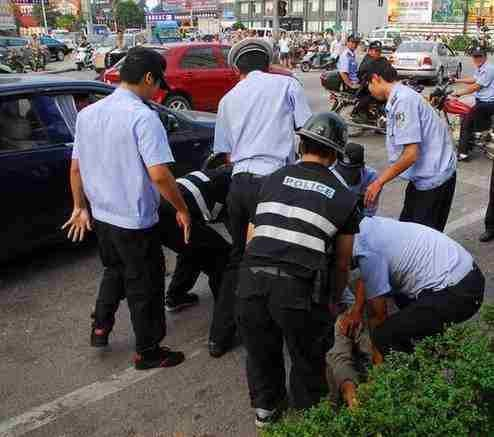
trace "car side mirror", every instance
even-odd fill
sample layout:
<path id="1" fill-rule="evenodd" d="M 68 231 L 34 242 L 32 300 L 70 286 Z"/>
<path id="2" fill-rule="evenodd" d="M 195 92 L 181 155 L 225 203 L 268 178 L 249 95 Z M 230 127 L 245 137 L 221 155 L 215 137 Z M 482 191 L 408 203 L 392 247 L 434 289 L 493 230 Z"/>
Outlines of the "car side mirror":
<path id="1" fill-rule="evenodd" d="M 179 124 L 178 120 L 176 116 L 171 114 L 167 114 L 166 119 L 166 129 L 168 133 L 176 132 L 179 128 Z"/>

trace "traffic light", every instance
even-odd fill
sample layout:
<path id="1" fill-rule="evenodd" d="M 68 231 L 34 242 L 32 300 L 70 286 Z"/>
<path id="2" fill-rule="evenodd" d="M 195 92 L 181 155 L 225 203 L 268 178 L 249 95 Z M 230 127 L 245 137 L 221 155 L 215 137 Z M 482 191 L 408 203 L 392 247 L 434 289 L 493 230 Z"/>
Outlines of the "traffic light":
<path id="1" fill-rule="evenodd" d="M 279 0 L 278 3 L 278 16 L 281 17 L 285 17 L 287 14 L 287 8 L 288 2 L 284 0 Z"/>

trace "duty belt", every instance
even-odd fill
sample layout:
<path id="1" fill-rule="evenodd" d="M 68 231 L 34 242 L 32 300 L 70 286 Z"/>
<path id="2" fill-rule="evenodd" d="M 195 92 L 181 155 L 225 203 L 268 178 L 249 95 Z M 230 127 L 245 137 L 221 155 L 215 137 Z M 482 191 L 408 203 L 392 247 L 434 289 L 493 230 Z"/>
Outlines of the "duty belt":
<path id="1" fill-rule="evenodd" d="M 251 267 L 249 268 L 251 272 L 255 274 L 256 273 L 260 272 L 269 274 L 274 276 L 290 278 L 294 278 L 296 277 L 287 273 L 283 270 L 277 267 L 272 267 L 266 266 L 264 267 Z"/>

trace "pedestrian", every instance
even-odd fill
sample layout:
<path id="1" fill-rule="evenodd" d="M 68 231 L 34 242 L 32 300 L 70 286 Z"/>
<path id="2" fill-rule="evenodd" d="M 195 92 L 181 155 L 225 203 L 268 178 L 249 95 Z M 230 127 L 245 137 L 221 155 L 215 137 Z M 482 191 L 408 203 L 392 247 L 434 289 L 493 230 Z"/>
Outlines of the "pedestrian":
<path id="1" fill-rule="evenodd" d="M 357 233 L 360 214 L 357 205 L 357 199 L 328 168 L 335 161 L 337 153 L 343 153 L 347 134 L 345 122 L 334 113 L 321 113 L 313 116 L 298 133 L 301 138 L 300 148 L 302 156 L 299 163 L 282 168 L 266 178 L 259 195 L 255 216 L 249 226 L 250 240 L 243 260 L 237 293 L 237 324 L 247 352 L 247 376 L 252 407 L 256 409 L 256 426 L 261 427 L 278 418 L 286 396 L 285 363 L 283 352 L 284 338 L 291 358 L 290 393 L 294 408 L 309 408 L 318 403 L 327 390 L 325 379 L 326 328 L 330 317 L 328 310 L 328 286 L 323 279 L 327 277 L 333 248 L 335 260 L 335 294 L 340 295 L 347 283 L 353 243 L 353 234 Z"/>
<path id="2" fill-rule="evenodd" d="M 420 94 L 397 81 L 397 72 L 387 61 L 380 59 L 370 63 L 367 72 L 369 92 L 378 100 L 386 102 L 386 146 L 390 164 L 367 189 L 364 205 L 368 206 L 373 203 L 385 184 L 399 176 L 408 181 L 403 209 L 399 220 L 424 224 L 440 231 L 444 230 L 450 211 L 456 184 L 456 160 L 451 137 L 447 124 L 432 107 Z"/>
<path id="3" fill-rule="evenodd" d="M 159 225 L 162 244 L 177 253 L 177 261 L 174 273 L 167 291 L 165 309 L 172 313 L 199 303 L 198 295 L 189 292 L 196 282 L 200 273 L 204 272 L 208 277 L 209 285 L 215 301 L 208 344 L 210 356 L 218 358 L 225 354 L 233 345 L 235 332 L 234 309 L 234 290 L 232 273 L 229 263 L 231 244 L 208 224 L 213 223 L 224 222 L 227 228 L 229 227 L 226 211 L 226 197 L 230 187 L 232 167 L 228 165 L 212 170 L 194 171 L 177 180 L 178 185 L 190 212 L 193 224 L 189 243 L 185 244 L 175 219 L 176 210 L 169 202 L 162 200 L 159 211 L 160 220 Z"/>
<path id="4" fill-rule="evenodd" d="M 338 59 L 340 55 L 344 48 L 343 44 L 341 40 L 341 34 L 337 33 L 335 37 L 331 44 L 330 49 L 331 57 L 334 59 Z"/>
<path id="5" fill-rule="evenodd" d="M 180 364 L 184 359 L 184 354 L 159 345 L 166 334 L 164 299 L 164 262 L 158 226 L 159 193 L 177 209 L 176 219 L 187 242 L 190 229 L 189 211 L 166 164 L 173 162 L 166 132 L 157 114 L 142 101 L 151 99 L 158 89 L 166 85 L 163 78 L 166 67 L 166 60 L 154 50 L 142 48 L 130 49 L 120 71 L 122 85 L 111 95 L 84 109 L 78 114 L 71 168 L 71 185 L 74 202 L 74 209 L 71 217 L 64 227 L 69 229 L 68 236 L 75 241 L 81 241 L 93 225 L 97 235 L 100 255 L 104 270 L 94 313 L 94 321 L 91 332 L 91 346 L 105 347 L 115 322 L 114 315 L 122 298 L 127 299 L 136 340 L 135 368 L 140 370 L 156 367 L 168 367 Z M 94 219 L 92 226 L 89 208 Z"/>
<path id="6" fill-rule="evenodd" d="M 338 59 L 337 68 L 341 78 L 345 85 L 350 90 L 355 90 L 359 88 L 358 79 L 358 66 L 356 58 L 356 50 L 361 40 L 356 35 L 350 35 L 347 40 L 346 47 L 342 52 Z"/>
<path id="7" fill-rule="evenodd" d="M 279 45 L 280 59 L 282 65 L 288 68 L 290 67 L 289 63 L 290 43 L 289 39 L 286 34 L 286 33 L 283 32 L 278 42 Z"/>
<path id="8" fill-rule="evenodd" d="M 375 315 L 376 327 L 370 331 L 373 346 L 381 356 L 392 350 L 410 353 L 413 349 L 413 342 L 429 336 L 441 333 L 449 324 L 462 322 L 473 316 L 479 309 L 483 300 L 485 280 L 483 275 L 470 254 L 456 242 L 444 234 L 426 226 L 414 223 L 405 223 L 388 218 L 376 217 L 364 217 L 360 224 L 360 232 L 354 239 L 353 255 L 365 286 L 367 302 Z M 387 314 L 386 297 L 393 297 L 401 310 L 391 315 Z M 354 322 L 358 322 L 358 316 L 354 314 Z"/>
<path id="9" fill-rule="evenodd" d="M 237 270 L 245 248 L 247 225 L 254 217 L 258 191 L 261 185 L 263 177 L 295 160 L 295 129 L 302 127 L 311 114 L 303 89 L 295 78 L 267 73 L 273 56 L 270 45 L 261 39 L 246 39 L 232 47 L 228 56 L 229 64 L 240 72 L 240 82 L 220 100 L 215 130 L 214 153 L 227 153 L 227 159 L 233 164 L 232 181 L 227 201 L 233 248 L 230 261 L 233 270 Z"/>

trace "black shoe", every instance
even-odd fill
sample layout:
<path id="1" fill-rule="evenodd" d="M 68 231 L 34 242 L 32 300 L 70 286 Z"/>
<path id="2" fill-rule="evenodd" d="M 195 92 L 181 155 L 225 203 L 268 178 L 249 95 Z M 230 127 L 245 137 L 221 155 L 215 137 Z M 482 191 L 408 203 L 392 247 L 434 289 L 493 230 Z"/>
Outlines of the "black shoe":
<path id="1" fill-rule="evenodd" d="M 182 363 L 185 359 L 183 352 L 177 351 L 173 351 L 166 347 L 159 347 L 153 350 L 145 352 L 141 354 L 136 354 L 134 360 L 135 370 L 144 370 L 163 367 L 173 367 Z"/>
<path id="2" fill-rule="evenodd" d="M 108 346 L 108 340 L 111 329 L 105 328 L 99 328 L 93 327 L 91 332 L 90 343 L 92 347 L 104 347 Z"/>
<path id="3" fill-rule="evenodd" d="M 165 305 L 166 311 L 171 312 L 176 312 L 185 308 L 197 305 L 199 302 L 199 298 L 196 294 L 192 293 L 186 293 L 186 294 L 173 297 L 167 297 Z"/>
<path id="4" fill-rule="evenodd" d="M 230 350 L 231 350 L 233 346 L 233 342 L 230 342 L 223 344 L 211 341 L 209 341 L 208 346 L 210 356 L 214 358 L 219 358 L 225 354 Z"/>
<path id="5" fill-rule="evenodd" d="M 494 230 L 486 230 L 484 233 L 483 232 L 479 238 L 480 243 L 481 242 L 488 242 L 494 239 Z"/>

